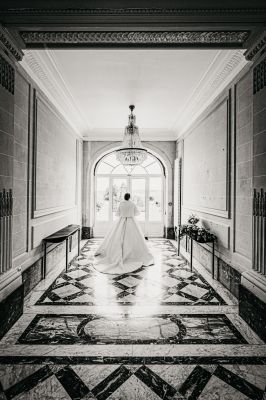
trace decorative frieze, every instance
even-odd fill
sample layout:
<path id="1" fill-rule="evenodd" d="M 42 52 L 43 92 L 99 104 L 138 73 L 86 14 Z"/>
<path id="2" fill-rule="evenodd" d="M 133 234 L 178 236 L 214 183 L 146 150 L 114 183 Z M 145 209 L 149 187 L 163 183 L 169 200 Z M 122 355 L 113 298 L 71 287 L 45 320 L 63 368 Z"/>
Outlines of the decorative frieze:
<path id="1" fill-rule="evenodd" d="M 14 89 L 15 73 L 14 68 L 8 63 L 4 57 L 0 55 L 0 85 L 2 86 L 12 94 L 14 94 Z"/>
<path id="2" fill-rule="evenodd" d="M 22 51 L 15 45 L 13 38 L 12 39 L 8 31 L 0 25 L 0 46 L 1 44 L 5 51 L 8 55 L 11 55 L 11 59 L 13 56 L 15 59 L 15 60 L 19 61 L 22 59 L 23 55 Z"/>
<path id="3" fill-rule="evenodd" d="M 180 32 L 176 31 L 47 31 L 43 32 L 31 31 L 25 31 L 20 34 L 27 46 L 32 47 L 43 45 L 72 45 L 103 46 L 123 45 L 162 46 L 166 47 L 194 45 L 205 46 L 214 45 L 228 47 L 235 45 L 241 45 L 245 42 L 249 35 L 249 31 L 184 31 Z"/>
<path id="4" fill-rule="evenodd" d="M 120 15 L 131 16 L 168 16 L 186 16 L 199 15 L 203 16 L 218 15 L 248 15 L 246 16 L 255 15 L 261 15 L 262 12 L 266 12 L 266 8 L 218 8 L 210 9 L 202 8 L 198 9 L 198 8 L 193 9 L 189 8 L 123 8 L 66 8 L 56 9 L 52 8 L 50 9 L 46 8 L 42 9 L 34 8 L 27 8 L 19 9 L 14 8 L 3 10 L 3 15 L 32 15 L 36 16 L 43 15 L 81 15 L 104 16 Z"/>
<path id="5" fill-rule="evenodd" d="M 266 51 L 266 31 L 264 31 L 264 32 L 259 38 L 251 47 L 251 48 L 246 51 L 245 56 L 247 60 L 252 61 L 256 58 L 258 58 L 262 53 Z"/>
<path id="6" fill-rule="evenodd" d="M 255 94 L 259 91 L 265 87 L 266 83 L 266 58 L 263 60 L 254 68 L 253 73 L 253 94 Z"/>

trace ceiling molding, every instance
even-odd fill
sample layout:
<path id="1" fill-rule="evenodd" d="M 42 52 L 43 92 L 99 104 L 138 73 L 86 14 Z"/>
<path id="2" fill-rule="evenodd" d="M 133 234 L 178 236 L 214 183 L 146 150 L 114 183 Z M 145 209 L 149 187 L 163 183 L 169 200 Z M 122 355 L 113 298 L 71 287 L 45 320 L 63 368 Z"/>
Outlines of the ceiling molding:
<path id="1" fill-rule="evenodd" d="M 23 53 L 19 46 L 16 44 L 15 40 L 7 30 L 3 27 L 2 27 L 0 23 L 0 44 L 3 49 L 8 56 L 12 59 L 19 61 L 23 58 Z"/>
<path id="2" fill-rule="evenodd" d="M 242 50 L 229 50 L 226 53 L 220 52 L 204 76 L 194 89 L 190 97 L 188 98 L 179 114 L 175 123 L 171 129 L 176 131 L 178 137 L 185 133 L 201 114 L 213 101 L 225 88 L 244 67 L 248 61 L 244 58 Z"/>
<path id="3" fill-rule="evenodd" d="M 57 67 L 54 59 L 50 51 L 34 51 L 26 50 L 21 65 L 38 85 L 48 98 L 60 112 L 76 132 L 81 136 L 83 132 L 88 130 L 89 126 L 89 122 L 85 120 L 82 113 L 78 107 L 67 85 Z"/>
<path id="4" fill-rule="evenodd" d="M 197 16 L 200 15 L 204 16 L 223 15 L 244 15 L 257 14 L 261 15 L 262 11 L 266 12 L 266 8 L 258 7 L 253 8 L 251 7 L 247 8 L 243 7 L 239 8 L 157 8 L 123 8 L 118 8 L 47 8 L 14 8 L 2 10 L 3 15 L 38 15 L 50 15 L 48 14 L 57 15 L 98 15 L 96 16 L 105 15 L 125 15 L 129 16 L 132 15 L 136 16 L 141 15 L 147 16 L 155 15 L 159 15 L 166 16 L 164 15 L 185 16 L 193 15 Z"/>
<path id="5" fill-rule="evenodd" d="M 206 47 L 210 46 L 229 47 L 236 46 L 241 47 L 250 35 L 250 31 L 246 30 L 232 31 L 228 30 L 222 31 L 215 31 L 126 31 L 27 31 L 21 32 L 21 36 L 27 47 L 38 48 L 45 46 L 52 47 L 62 45 L 72 45 L 98 46 L 110 47 L 113 46 L 143 46 L 170 47 L 195 46 Z"/>
<path id="6" fill-rule="evenodd" d="M 247 60 L 252 61 L 254 61 L 260 57 L 266 50 L 266 30 L 259 35 L 249 49 L 245 52 L 245 56 Z"/>

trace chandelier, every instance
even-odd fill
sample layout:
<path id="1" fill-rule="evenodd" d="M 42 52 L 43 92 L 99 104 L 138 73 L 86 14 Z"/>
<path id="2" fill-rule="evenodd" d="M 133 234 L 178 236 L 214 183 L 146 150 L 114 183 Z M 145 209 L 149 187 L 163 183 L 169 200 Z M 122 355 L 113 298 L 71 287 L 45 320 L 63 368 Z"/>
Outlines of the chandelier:
<path id="1" fill-rule="evenodd" d="M 132 114 L 135 107 L 134 105 L 130 105 L 129 108 L 131 112 L 129 116 L 128 124 L 125 129 L 124 138 L 121 146 L 116 152 L 116 157 L 119 162 L 128 170 L 132 171 L 135 166 L 141 164 L 147 157 L 147 151 L 142 145 L 140 140 L 138 127 L 135 124 L 136 120 L 136 116 Z"/>

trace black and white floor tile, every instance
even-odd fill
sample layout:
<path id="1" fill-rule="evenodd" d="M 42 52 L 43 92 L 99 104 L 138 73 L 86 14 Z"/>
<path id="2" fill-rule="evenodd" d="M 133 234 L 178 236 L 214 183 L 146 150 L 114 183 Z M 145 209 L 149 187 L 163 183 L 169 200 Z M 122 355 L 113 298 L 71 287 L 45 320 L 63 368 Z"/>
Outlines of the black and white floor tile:
<path id="1" fill-rule="evenodd" d="M 155 265 L 148 267 L 142 267 L 137 271 L 119 276 L 105 275 L 96 272 L 93 266 L 93 259 L 94 251 L 100 242 L 96 240 L 85 245 L 80 256 L 73 261 L 67 272 L 63 271 L 36 303 L 40 305 L 57 305 L 61 304 L 72 305 L 102 305 L 119 303 L 124 305 L 137 304 L 142 305 L 146 303 L 150 304 L 171 305 L 221 305 L 226 303 L 223 299 L 207 282 L 197 271 L 191 271 L 185 260 L 177 256 L 177 250 L 170 241 L 151 240 L 149 244 L 155 259 Z"/>
<path id="2" fill-rule="evenodd" d="M 119 276 L 108 276 L 97 273 L 93 267 L 93 254 L 100 240 L 94 239 L 86 242 L 79 257 L 73 260 L 67 272 L 53 271 L 32 292 L 26 301 L 24 314 L 0 342 L 0 399 L 33 400 L 67 399 L 132 400 L 174 399 L 239 400 L 245 399 L 266 400 L 266 346 L 238 315 L 236 302 L 221 285 L 202 270 L 192 270 L 177 253 L 174 243 L 164 239 L 148 240 L 155 259 L 155 265 L 141 268 L 133 273 Z"/>
<path id="3" fill-rule="evenodd" d="M 0 376 L 1 381 L 0 394 L 1 399 L 86 399 L 149 399 L 228 399 L 237 400 L 248 399 L 261 400 L 265 399 L 266 366 L 261 364 L 244 365 L 240 364 L 230 364 L 221 362 L 214 364 L 146 364 L 127 363 L 117 364 L 91 365 L 82 363 L 78 364 L 53 364 L 49 363 L 37 364 L 4 364 L 5 373 Z"/>

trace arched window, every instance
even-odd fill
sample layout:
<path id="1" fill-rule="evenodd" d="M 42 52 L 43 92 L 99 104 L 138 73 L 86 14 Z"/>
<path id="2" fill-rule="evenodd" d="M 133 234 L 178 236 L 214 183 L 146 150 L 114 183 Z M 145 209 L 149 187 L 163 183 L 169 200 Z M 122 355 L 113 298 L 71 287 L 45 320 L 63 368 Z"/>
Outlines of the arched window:
<path id="1" fill-rule="evenodd" d="M 161 162 L 152 154 L 148 153 L 147 158 L 142 164 L 134 167 L 130 174 L 126 169 L 116 158 L 115 152 L 111 152 L 99 160 L 95 167 L 95 235 L 102 236 L 102 230 L 107 228 L 108 223 L 116 220 L 116 212 L 118 205 L 123 198 L 126 192 L 131 192 L 131 198 L 139 208 L 140 212 L 139 221 L 145 234 L 150 235 L 152 231 L 156 237 L 156 228 L 159 236 L 163 234 L 163 212 L 164 206 L 163 201 L 164 179 L 164 168 Z"/>
<path id="2" fill-rule="evenodd" d="M 95 170 L 96 175 L 104 175 L 108 174 L 117 175 L 128 175 L 128 171 L 126 169 L 116 158 L 115 152 L 108 154 L 101 159 L 97 164 Z M 147 174 L 152 175 L 160 175 L 164 173 L 162 164 L 156 157 L 149 153 L 148 152 L 147 158 L 141 165 L 135 166 L 130 175 L 143 175 Z"/>

